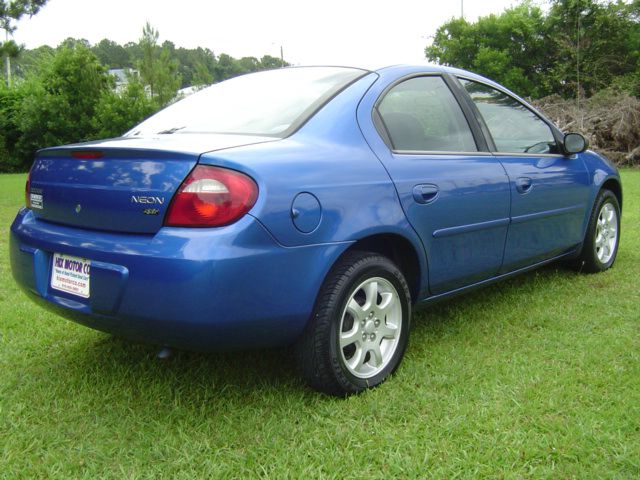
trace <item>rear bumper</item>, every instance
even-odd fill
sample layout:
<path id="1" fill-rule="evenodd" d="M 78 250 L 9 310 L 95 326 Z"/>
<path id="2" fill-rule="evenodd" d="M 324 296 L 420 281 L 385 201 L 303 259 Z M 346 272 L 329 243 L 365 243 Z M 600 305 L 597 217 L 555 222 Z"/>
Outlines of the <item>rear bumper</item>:
<path id="1" fill-rule="evenodd" d="M 15 280 L 28 295 L 45 307 L 86 326 L 135 340 L 193 350 L 212 350 L 276 346 L 293 342 L 302 331 L 310 315 L 319 288 L 330 266 L 345 248 L 345 244 L 318 245 L 288 249 L 277 244 L 260 223 L 249 215 L 231 226 L 215 229 L 164 228 L 154 235 L 117 234 L 72 228 L 36 220 L 29 210 L 22 209 L 12 225 L 10 237 L 11 267 Z M 52 256 L 55 252 L 91 259 L 91 278 L 90 297 L 85 299 L 53 289 L 50 285 Z"/>

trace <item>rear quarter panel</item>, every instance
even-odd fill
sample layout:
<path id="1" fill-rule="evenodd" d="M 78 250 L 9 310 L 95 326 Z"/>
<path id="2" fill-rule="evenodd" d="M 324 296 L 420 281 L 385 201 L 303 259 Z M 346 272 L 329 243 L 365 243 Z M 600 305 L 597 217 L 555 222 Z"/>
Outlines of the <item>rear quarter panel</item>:
<path id="1" fill-rule="evenodd" d="M 378 76 L 372 73 L 364 77 L 339 94 L 312 117 L 303 127 L 290 137 L 273 143 L 236 148 L 203 154 L 199 163 L 217 165 L 244 171 L 257 181 L 260 192 L 258 200 L 250 213 L 262 223 L 280 244 L 288 248 L 330 243 L 343 243 L 341 253 L 357 240 L 376 234 L 389 233 L 401 235 L 412 243 L 420 259 L 422 272 L 426 273 L 426 260 L 421 242 L 406 218 L 399 202 L 396 190 L 387 172 L 364 139 L 356 118 L 357 105 Z M 319 224 L 309 231 L 300 231 L 294 223 L 292 213 L 293 202 L 297 195 L 304 192 L 312 194 L 319 202 Z"/>

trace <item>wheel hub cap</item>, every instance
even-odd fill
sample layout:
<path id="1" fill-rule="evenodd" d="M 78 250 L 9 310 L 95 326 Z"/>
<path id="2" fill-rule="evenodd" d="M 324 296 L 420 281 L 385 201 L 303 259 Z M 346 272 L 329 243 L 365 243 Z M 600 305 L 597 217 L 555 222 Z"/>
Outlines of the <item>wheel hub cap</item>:
<path id="1" fill-rule="evenodd" d="M 381 277 L 374 277 L 363 282 L 354 289 L 349 297 L 340 322 L 339 335 L 339 349 L 343 364 L 350 373 L 359 378 L 371 378 L 384 369 L 390 363 L 399 344 L 402 321 L 402 305 L 399 295 L 392 283 Z"/>
<path id="2" fill-rule="evenodd" d="M 370 334 L 374 332 L 375 332 L 375 326 L 374 321 L 370 320 L 366 322 L 364 329 L 365 333 Z"/>
<path id="3" fill-rule="evenodd" d="M 601 263 L 605 264 L 610 261 L 614 254 L 617 242 L 618 226 L 618 216 L 614 206 L 610 203 L 605 203 L 602 207 L 598 216 L 596 228 L 595 249 L 597 258 Z"/>

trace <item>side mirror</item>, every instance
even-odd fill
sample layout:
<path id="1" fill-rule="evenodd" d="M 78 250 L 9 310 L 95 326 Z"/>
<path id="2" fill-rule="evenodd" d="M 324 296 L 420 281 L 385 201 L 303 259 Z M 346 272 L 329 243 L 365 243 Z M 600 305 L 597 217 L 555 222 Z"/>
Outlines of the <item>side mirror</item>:
<path id="1" fill-rule="evenodd" d="M 576 133 L 567 133 L 564 137 L 564 149 L 567 154 L 576 154 L 584 152 L 588 147 L 588 142 L 582 134 Z"/>

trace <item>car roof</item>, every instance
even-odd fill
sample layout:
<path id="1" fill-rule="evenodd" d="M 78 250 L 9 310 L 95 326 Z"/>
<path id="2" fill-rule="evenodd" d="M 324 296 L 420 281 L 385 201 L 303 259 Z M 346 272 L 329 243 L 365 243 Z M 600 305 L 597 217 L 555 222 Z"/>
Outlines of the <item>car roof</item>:
<path id="1" fill-rule="evenodd" d="M 479 80 L 483 82 L 492 84 L 504 88 L 492 80 L 469 71 L 453 67 L 426 63 L 423 64 L 399 64 L 386 66 L 372 70 L 379 73 L 392 74 L 399 75 L 397 76 L 409 75 L 413 73 L 431 73 L 440 74 L 447 73 L 452 75 L 463 76 L 467 78 Z"/>
<path id="2" fill-rule="evenodd" d="M 522 102 L 527 103 L 527 101 L 522 98 L 516 93 L 510 90 L 504 86 L 490 79 L 475 73 L 465 70 L 448 66 L 437 65 L 424 62 L 423 64 L 402 64 L 392 65 L 370 70 L 369 71 L 374 72 L 387 77 L 395 77 L 399 78 L 416 74 L 430 73 L 437 74 L 449 74 L 465 78 L 471 80 L 475 80 L 494 87 L 506 93 Z"/>
<path id="3" fill-rule="evenodd" d="M 452 67 L 433 64 L 425 62 L 426 63 L 404 64 L 398 64 L 372 67 L 371 65 L 301 65 L 289 67 L 289 68 L 322 67 L 330 66 L 338 68 L 350 68 L 387 75 L 396 75 L 399 77 L 406 75 L 410 75 L 414 73 L 430 73 L 439 74 L 446 73 L 471 79 L 475 79 L 495 86 L 501 89 L 506 89 L 492 80 L 469 71 Z"/>

